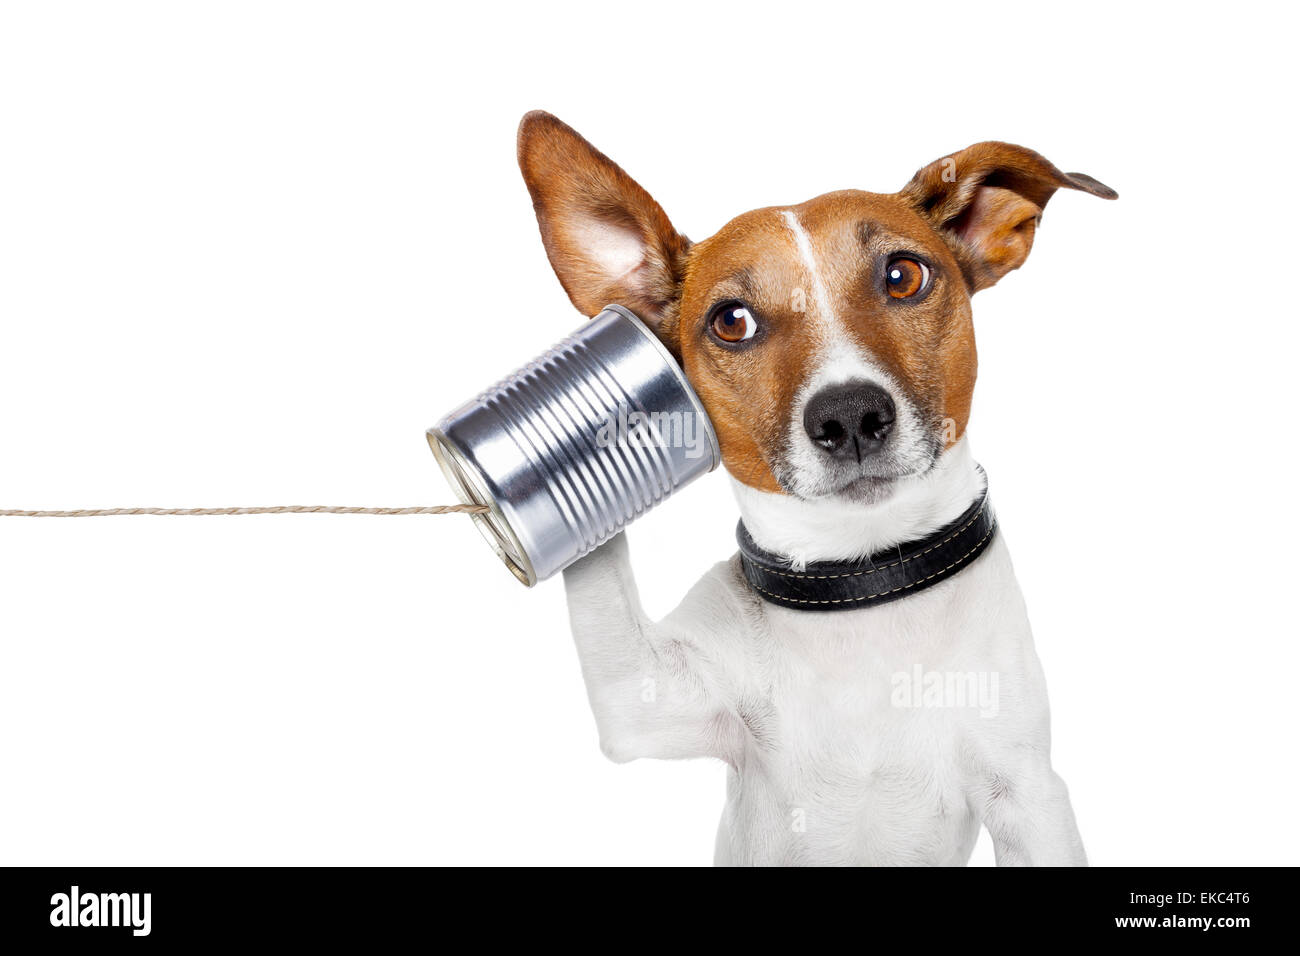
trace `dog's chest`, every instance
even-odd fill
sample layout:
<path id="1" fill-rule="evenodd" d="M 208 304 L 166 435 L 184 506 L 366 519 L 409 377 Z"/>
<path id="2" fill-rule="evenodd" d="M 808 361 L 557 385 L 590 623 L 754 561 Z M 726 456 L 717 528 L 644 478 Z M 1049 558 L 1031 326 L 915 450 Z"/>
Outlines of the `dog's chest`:
<path id="1" fill-rule="evenodd" d="M 778 666 L 781 675 L 753 713 L 741 712 L 751 734 L 741 775 L 753 815 L 781 820 L 788 830 L 783 849 L 787 862 L 863 861 L 927 862 L 951 852 L 969 818 L 965 795 L 969 781 L 961 743 L 965 736 L 961 716 L 942 708 L 898 707 L 897 687 L 912 676 L 906 658 L 880 646 L 848 648 L 833 636 L 816 652 L 786 653 Z"/>
<path id="2" fill-rule="evenodd" d="M 756 635 L 738 713 L 748 732 L 744 758 L 733 772 L 728 804 L 734 835 L 741 836 L 739 852 L 768 854 L 772 863 L 961 863 L 977 830 L 970 803 L 975 767 L 1003 700 L 995 673 L 1006 666 L 1005 651 L 1020 639 L 1014 615 L 1006 616 L 1006 596 L 996 582 L 1004 554 L 992 553 L 986 565 L 928 593 L 866 612 L 807 613 L 772 606 L 765 610 L 766 634 Z"/>

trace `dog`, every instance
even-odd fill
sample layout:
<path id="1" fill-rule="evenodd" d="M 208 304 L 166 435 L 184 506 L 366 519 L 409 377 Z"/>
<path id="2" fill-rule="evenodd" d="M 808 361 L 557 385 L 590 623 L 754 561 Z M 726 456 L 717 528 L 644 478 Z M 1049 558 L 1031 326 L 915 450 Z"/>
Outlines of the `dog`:
<path id="1" fill-rule="evenodd" d="M 760 208 L 737 216 L 707 240 L 691 243 L 638 183 L 558 118 L 540 111 L 525 115 L 518 132 L 518 157 L 550 263 L 573 304 L 587 317 L 616 302 L 636 312 L 678 360 L 713 424 L 740 509 L 739 553 L 713 567 L 664 620 L 651 622 L 641 608 L 623 533 L 564 571 L 569 617 L 603 751 L 612 760 L 713 757 L 728 765 L 727 798 L 713 853 L 717 865 L 965 865 L 983 825 L 988 829 L 999 865 L 1087 865 L 1066 786 L 1050 765 L 1047 693 L 1019 586 L 966 436 L 977 366 L 970 297 L 1025 263 L 1045 204 L 1062 187 L 1109 199 L 1118 194 L 1089 175 L 1064 173 L 1030 149 L 999 142 L 982 142 L 925 166 L 897 193 L 839 190 L 797 205 Z M 978 707 L 960 697 L 979 683 Z"/>

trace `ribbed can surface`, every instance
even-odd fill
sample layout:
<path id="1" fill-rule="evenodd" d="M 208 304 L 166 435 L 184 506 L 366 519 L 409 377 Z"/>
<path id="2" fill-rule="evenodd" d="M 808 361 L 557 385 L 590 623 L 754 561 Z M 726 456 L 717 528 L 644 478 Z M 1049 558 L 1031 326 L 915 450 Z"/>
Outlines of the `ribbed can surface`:
<path id="1" fill-rule="evenodd" d="M 611 305 L 556 346 L 444 418 L 429 433 L 430 445 L 461 501 L 489 505 L 490 511 L 474 519 L 514 575 L 529 585 L 548 578 L 610 538 L 636 518 L 698 476 L 714 469 L 720 460 L 716 436 L 697 396 L 662 343 L 629 310 Z"/>

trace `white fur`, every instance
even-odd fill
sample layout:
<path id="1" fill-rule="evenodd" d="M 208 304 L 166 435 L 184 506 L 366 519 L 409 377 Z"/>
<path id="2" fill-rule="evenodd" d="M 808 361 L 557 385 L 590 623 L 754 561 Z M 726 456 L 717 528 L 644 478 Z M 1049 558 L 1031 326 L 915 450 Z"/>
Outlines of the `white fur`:
<path id="1" fill-rule="evenodd" d="M 1064 784 L 1050 768 L 1047 693 L 1002 532 L 963 573 L 895 603 L 846 611 L 796 611 L 765 603 L 745 584 L 736 557 L 714 566 L 665 620 L 651 623 L 641 609 L 623 534 L 565 570 L 571 622 L 604 752 L 612 759 L 714 757 L 728 765 L 727 798 L 714 852 L 718 864 L 964 864 L 982 823 L 990 831 L 999 864 L 1084 864 L 1085 858 Z M 964 442 L 949 450 L 930 474 L 900 481 L 898 492 L 876 506 L 849 507 L 742 490 L 737 494 L 746 520 L 761 545 L 814 558 L 844 557 L 926 534 L 966 509 L 983 482 Z M 891 682 L 919 667 L 926 672 L 996 674 L 996 716 L 972 707 L 898 707 Z"/>
<path id="2" fill-rule="evenodd" d="M 571 226 L 574 241 L 587 250 L 599 272 L 615 281 L 622 279 L 642 266 L 646 254 L 643 240 L 633 231 L 594 217 L 576 219 Z"/>
<path id="3" fill-rule="evenodd" d="M 829 291 L 823 276 L 821 266 L 817 261 L 809 236 L 793 210 L 783 210 L 781 215 L 791 233 L 801 261 L 809 275 L 813 289 L 813 300 L 816 310 L 812 318 L 821 334 L 824 346 L 831 346 L 844 337 L 839 326 Z"/>
<path id="4" fill-rule="evenodd" d="M 765 549 L 790 558 L 792 567 L 800 571 L 807 562 L 822 560 L 857 560 L 929 534 L 958 518 L 981 492 L 984 481 L 971 459 L 968 441 L 964 436 L 926 474 L 897 481 L 888 501 L 878 504 L 851 503 L 835 497 L 805 499 L 791 495 L 760 491 L 733 479 L 731 484 L 743 519 L 754 540 Z"/>

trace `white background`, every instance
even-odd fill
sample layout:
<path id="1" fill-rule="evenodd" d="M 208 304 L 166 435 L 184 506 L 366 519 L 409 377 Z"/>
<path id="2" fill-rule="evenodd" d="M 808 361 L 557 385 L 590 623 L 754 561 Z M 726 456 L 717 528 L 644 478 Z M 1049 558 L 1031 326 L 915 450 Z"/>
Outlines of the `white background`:
<path id="1" fill-rule="evenodd" d="M 0 8 L 0 509 L 312 503 L 398 505 L 451 501 L 424 440 L 426 425 L 579 323 L 547 264 L 513 153 L 518 117 L 538 106 L 565 118 L 646 185 L 687 235 L 702 239 L 738 212 L 848 187 L 893 191 L 920 165 L 983 138 L 1017 141 L 1119 189 L 1118 203 L 1062 192 L 1051 203 L 1027 267 L 975 299 L 982 370 L 971 432 L 1018 566 L 1052 693 L 1055 764 L 1065 778 L 1094 864 L 1297 863 L 1296 773 L 1295 260 L 1294 26 L 1244 2 L 1215 13 L 1033 4 L 997 14 L 977 4 L 587 5 L 221 4 L 6 4 Z M 711 762 L 610 764 L 601 756 L 567 628 L 561 582 L 520 588 L 461 517 L 0 519 L 0 864 L 463 863 L 703 864 L 710 861 L 725 774 Z M 733 551 L 734 508 L 727 479 L 714 474 L 636 525 L 630 536 L 647 608 L 665 613 L 705 568 Z"/>

